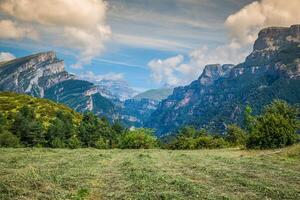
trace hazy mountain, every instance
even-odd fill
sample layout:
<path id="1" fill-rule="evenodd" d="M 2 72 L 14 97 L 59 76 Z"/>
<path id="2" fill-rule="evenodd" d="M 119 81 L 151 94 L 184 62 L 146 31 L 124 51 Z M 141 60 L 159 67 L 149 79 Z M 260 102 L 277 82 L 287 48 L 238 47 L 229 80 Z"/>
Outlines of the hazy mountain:
<path id="1" fill-rule="evenodd" d="M 130 99 L 136 95 L 138 94 L 138 92 L 129 86 L 129 84 L 124 80 L 101 80 L 97 85 L 101 88 L 107 90 L 115 97 L 121 100 L 121 101 L 125 101 L 126 99 Z"/>
<path id="2" fill-rule="evenodd" d="M 135 98 L 132 98 L 138 100 L 145 99 L 149 99 L 153 100 L 158 101 L 165 99 L 170 95 L 172 94 L 173 90 L 172 88 L 162 88 L 160 89 L 154 89 L 148 90 L 139 94 L 133 97 Z"/>
<path id="3" fill-rule="evenodd" d="M 249 104 L 253 107 L 255 113 L 259 112 L 263 106 L 278 98 L 283 99 L 293 104 L 300 102 L 300 25 L 295 25 L 288 28 L 276 27 L 266 28 L 260 31 L 258 38 L 255 42 L 253 52 L 246 58 L 245 62 L 235 66 L 229 65 L 210 65 L 206 66 L 199 79 L 184 87 L 179 87 L 175 88 L 173 94 L 159 104 L 158 109 L 153 112 L 147 124 L 150 127 L 156 128 L 159 134 L 163 134 L 176 129 L 185 124 L 192 124 L 198 127 L 205 127 L 212 130 L 223 131 L 227 124 L 240 123 L 242 119 L 242 114 L 246 105 Z"/>

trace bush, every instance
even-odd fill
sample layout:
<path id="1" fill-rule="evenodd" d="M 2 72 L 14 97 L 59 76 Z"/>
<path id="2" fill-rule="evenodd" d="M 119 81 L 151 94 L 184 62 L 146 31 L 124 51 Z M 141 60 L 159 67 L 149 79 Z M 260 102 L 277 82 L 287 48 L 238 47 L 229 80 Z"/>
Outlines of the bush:
<path id="1" fill-rule="evenodd" d="M 127 149 L 148 149 L 157 147 L 157 139 L 154 135 L 152 130 L 151 129 L 147 129 L 142 128 L 124 133 L 120 138 L 120 145 L 119 143 L 120 148 Z"/>
<path id="2" fill-rule="evenodd" d="M 59 138 L 54 138 L 51 142 L 51 144 L 50 144 L 52 148 L 65 148 L 66 146 L 64 142 L 65 141 L 63 141 Z"/>
<path id="3" fill-rule="evenodd" d="M 19 138 L 11 133 L 7 131 L 2 131 L 2 133 L 0 135 L 0 147 L 18 147 L 20 144 Z"/>
<path id="4" fill-rule="evenodd" d="M 225 136 L 225 140 L 230 143 L 230 144 L 234 146 L 245 145 L 246 143 L 246 135 L 245 131 L 236 125 L 229 125 L 227 128 L 227 132 Z"/>
<path id="5" fill-rule="evenodd" d="M 288 105 L 285 101 L 275 100 L 270 105 L 266 106 L 264 111 L 262 115 L 258 116 L 255 121 L 255 123 L 250 130 L 251 130 L 249 137 L 246 144 L 248 148 L 257 148 L 262 149 L 275 148 L 279 148 L 294 144 L 297 140 L 297 131 L 299 128 L 299 122 L 298 118 L 299 112 L 296 108 Z"/>
<path id="6" fill-rule="evenodd" d="M 105 138 L 102 138 L 98 139 L 95 143 L 95 148 L 100 149 L 108 149 L 109 147 L 109 141 L 104 139 Z"/>
<path id="7" fill-rule="evenodd" d="M 222 138 L 218 137 L 206 136 L 202 136 L 195 139 L 194 138 L 195 148 L 198 149 L 208 148 L 210 149 L 219 148 L 223 148 L 228 147 L 228 142 L 227 142 Z"/>
<path id="8" fill-rule="evenodd" d="M 68 147 L 72 149 L 76 149 L 81 147 L 81 143 L 79 139 L 77 137 L 73 137 L 69 139 L 68 142 Z"/>

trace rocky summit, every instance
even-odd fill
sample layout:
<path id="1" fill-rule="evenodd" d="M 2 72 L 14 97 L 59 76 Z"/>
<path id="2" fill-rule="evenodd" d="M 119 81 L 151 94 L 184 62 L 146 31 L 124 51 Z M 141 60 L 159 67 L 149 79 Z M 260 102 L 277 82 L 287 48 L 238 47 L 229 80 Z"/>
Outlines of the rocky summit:
<path id="1" fill-rule="evenodd" d="M 292 104 L 300 102 L 300 25 L 295 25 L 288 28 L 276 27 L 267 28 L 260 31 L 258 38 L 255 42 L 253 52 L 246 58 L 244 62 L 235 66 L 231 65 L 207 65 L 198 80 L 194 81 L 188 86 L 175 88 L 173 94 L 159 104 L 158 109 L 153 112 L 147 123 L 148 126 L 156 129 L 160 135 L 173 131 L 183 125 L 189 124 L 201 128 L 207 128 L 213 131 L 220 131 L 225 130 L 226 126 L 231 123 L 241 123 L 242 115 L 246 105 L 251 105 L 255 113 L 259 113 L 263 106 L 267 105 L 274 99 L 283 99 Z"/>
<path id="2" fill-rule="evenodd" d="M 64 61 L 57 58 L 55 52 L 45 52 L 13 60 L 8 62 L 4 62 L 0 63 L 0 91 L 14 91 L 20 93 L 24 93 L 32 95 L 38 97 L 44 97 L 45 90 L 49 88 L 57 83 L 74 78 L 74 77 L 66 72 L 64 68 Z"/>

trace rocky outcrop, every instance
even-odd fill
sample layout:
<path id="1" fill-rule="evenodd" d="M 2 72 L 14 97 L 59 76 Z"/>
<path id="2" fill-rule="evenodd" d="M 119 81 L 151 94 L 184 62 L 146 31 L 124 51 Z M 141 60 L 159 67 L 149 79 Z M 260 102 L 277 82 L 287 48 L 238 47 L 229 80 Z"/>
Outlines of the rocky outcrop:
<path id="1" fill-rule="evenodd" d="M 33 96 L 40 97 L 44 97 L 44 91 L 57 83 L 66 80 L 74 78 L 64 70 L 64 62 L 56 57 L 56 54 L 53 52 L 48 52 L 44 53 L 41 53 L 21 58 L 0 64 L 0 91 L 14 91 L 20 93 L 24 93 L 29 94 Z"/>
<path id="2" fill-rule="evenodd" d="M 264 29 L 260 32 L 254 45 L 253 52 L 246 58 L 245 62 L 235 66 L 229 65 L 207 65 L 199 78 L 188 86 L 175 88 L 173 94 L 159 104 L 158 109 L 153 112 L 147 123 L 148 126 L 156 129 L 159 135 L 167 133 L 187 124 L 199 127 L 207 128 L 213 131 L 222 132 L 228 124 L 235 123 L 241 123 L 244 107 L 249 103 L 253 108 L 254 112 L 259 113 L 263 106 L 278 98 L 283 99 L 291 103 L 300 103 L 300 25 L 295 25 L 288 28 L 273 27 Z"/>

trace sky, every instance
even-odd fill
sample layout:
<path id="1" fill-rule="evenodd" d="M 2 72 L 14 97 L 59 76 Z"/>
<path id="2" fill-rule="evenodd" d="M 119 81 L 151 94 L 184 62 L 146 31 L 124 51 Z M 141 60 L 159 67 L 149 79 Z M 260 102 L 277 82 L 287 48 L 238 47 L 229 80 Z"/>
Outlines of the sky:
<path id="1" fill-rule="evenodd" d="M 7 60 L 43 51 L 56 51 L 58 57 L 64 60 L 68 72 L 75 74 L 79 77 L 96 83 L 103 79 L 120 80 L 126 80 L 130 86 L 140 91 L 155 88 L 183 85 L 187 84 L 199 77 L 206 64 L 237 64 L 243 61 L 245 57 L 250 51 L 260 29 L 270 26 L 289 26 L 300 22 L 300 0 L 262 0 L 258 1 L 250 0 L 106 0 L 0 0 L 0 61 Z"/>

